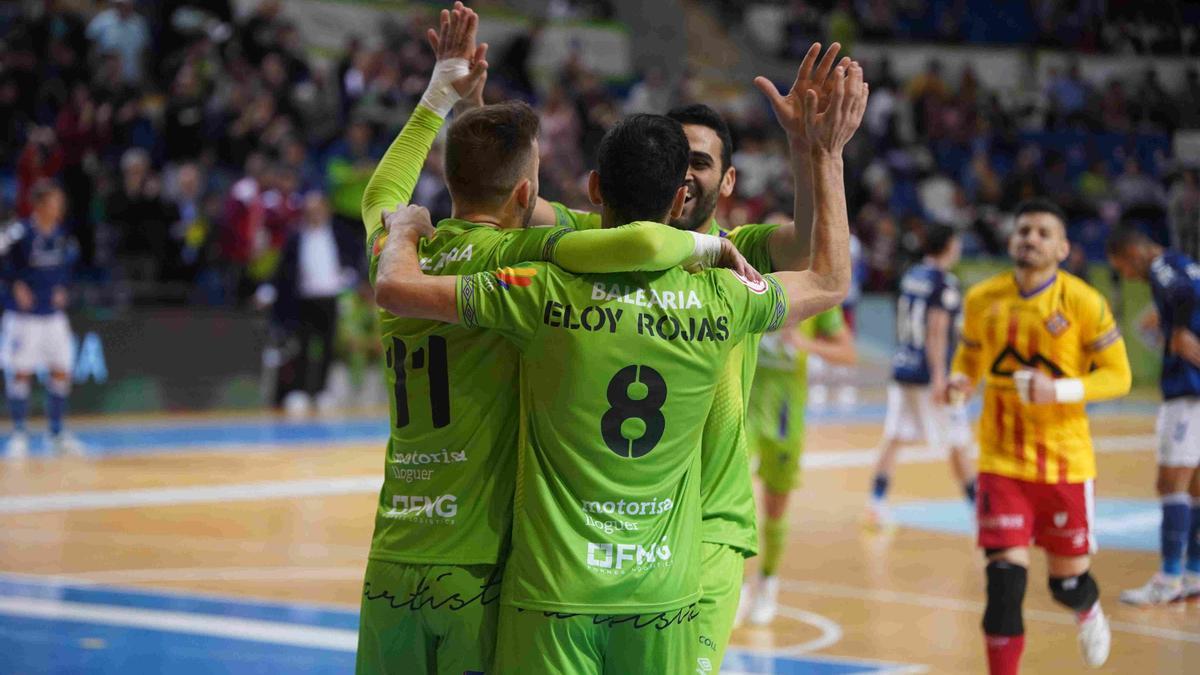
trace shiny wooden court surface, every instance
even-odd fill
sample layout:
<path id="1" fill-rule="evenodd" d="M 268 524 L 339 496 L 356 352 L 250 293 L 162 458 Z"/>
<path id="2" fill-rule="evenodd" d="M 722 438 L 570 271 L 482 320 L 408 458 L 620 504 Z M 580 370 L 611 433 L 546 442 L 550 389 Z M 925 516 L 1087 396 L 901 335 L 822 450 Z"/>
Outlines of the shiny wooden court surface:
<path id="1" fill-rule="evenodd" d="M 137 452 L 84 459 L 44 458 L 0 462 L 0 571 L 140 588 L 182 590 L 233 596 L 357 607 L 383 453 L 380 442 L 326 443 L 255 443 L 250 447 Z M 802 489 L 792 500 L 790 547 L 781 571 L 783 612 L 771 627 L 738 629 L 733 644 L 750 648 L 880 660 L 924 666 L 912 672 L 955 673 L 985 672 L 979 626 L 983 605 L 983 563 L 969 536 L 903 525 L 891 534 L 866 534 L 859 524 L 870 479 L 870 456 L 881 429 L 880 422 L 826 420 L 809 426 L 809 463 Z M 1200 673 L 1200 602 L 1143 611 L 1118 604 L 1119 590 L 1143 583 L 1157 567 L 1154 551 L 1102 548 L 1093 565 L 1114 630 L 1112 656 L 1103 673 Z M 1102 416 L 1093 423 L 1100 446 L 1097 498 L 1144 500 L 1144 510 L 1154 510 L 1153 419 L 1146 415 Z M 1031 571 L 1026 607 L 1027 642 L 1024 673 L 1083 673 L 1070 615 L 1050 601 L 1043 562 L 1038 555 Z M 960 499 L 943 459 L 920 450 L 910 453 L 894 477 L 892 503 L 939 503 L 952 520 Z M 1144 515 L 1127 518 L 1128 528 L 1157 531 Z"/>

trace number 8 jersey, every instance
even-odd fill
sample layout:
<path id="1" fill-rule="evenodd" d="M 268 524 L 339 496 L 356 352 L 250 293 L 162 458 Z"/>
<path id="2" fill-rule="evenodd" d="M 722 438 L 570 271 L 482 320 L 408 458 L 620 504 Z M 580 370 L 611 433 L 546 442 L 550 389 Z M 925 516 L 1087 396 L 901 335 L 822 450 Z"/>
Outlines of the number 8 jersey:
<path id="1" fill-rule="evenodd" d="M 898 382 L 910 384 L 930 384 L 931 378 L 926 352 L 926 335 L 927 315 L 930 309 L 941 308 L 950 314 L 952 328 L 948 346 L 947 362 L 953 353 L 962 300 L 957 280 L 954 275 L 927 264 L 922 263 L 911 268 L 903 277 L 900 287 L 900 295 L 897 305 L 897 350 L 893 358 L 893 379 Z"/>
<path id="2" fill-rule="evenodd" d="M 513 341 L 521 352 L 522 427 L 513 513 L 513 546 L 505 574 L 501 603 L 525 609 L 592 614 L 642 614 L 680 608 L 698 600 L 701 529 L 700 479 L 701 439 L 715 390 L 731 350 L 747 335 L 778 328 L 788 311 L 784 292 L 773 277 L 752 283 L 727 270 L 710 270 L 694 275 L 677 268 L 655 273 L 572 275 L 552 265 L 532 264 L 458 278 L 459 315 L 464 325 L 491 328 Z"/>

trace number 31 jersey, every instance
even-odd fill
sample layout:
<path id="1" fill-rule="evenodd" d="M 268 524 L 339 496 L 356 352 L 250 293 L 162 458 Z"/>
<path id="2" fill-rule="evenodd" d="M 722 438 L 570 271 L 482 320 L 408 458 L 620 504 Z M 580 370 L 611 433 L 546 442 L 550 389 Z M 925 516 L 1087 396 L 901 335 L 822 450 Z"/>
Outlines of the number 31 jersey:
<path id="1" fill-rule="evenodd" d="M 496 563 L 510 531 L 515 457 L 519 420 L 518 351 L 498 334 L 444 323 L 400 318 L 381 310 L 381 334 L 385 349 L 385 376 L 391 404 L 391 421 L 383 486 L 380 493 L 370 558 L 394 562 L 467 565 Z M 565 228 L 543 228 L 508 231 L 450 218 L 439 223 L 435 237 L 420 244 L 421 267 L 430 274 L 466 274 L 549 255 Z M 373 279 L 385 231 L 378 230 L 370 246 Z"/>
<path id="2" fill-rule="evenodd" d="M 640 614 L 680 608 L 698 600 L 701 532 L 700 477 L 701 439 L 717 383 L 731 350 L 747 335 L 778 328 L 788 311 L 783 290 L 772 276 L 760 282 L 747 282 L 726 269 L 691 275 L 678 268 L 652 273 L 572 275 L 552 265 L 531 264 L 459 278 L 459 316 L 466 326 L 489 327 L 511 339 L 521 351 L 522 425 L 514 505 L 513 548 L 507 564 L 501 602 L 526 609 L 559 612 Z"/>

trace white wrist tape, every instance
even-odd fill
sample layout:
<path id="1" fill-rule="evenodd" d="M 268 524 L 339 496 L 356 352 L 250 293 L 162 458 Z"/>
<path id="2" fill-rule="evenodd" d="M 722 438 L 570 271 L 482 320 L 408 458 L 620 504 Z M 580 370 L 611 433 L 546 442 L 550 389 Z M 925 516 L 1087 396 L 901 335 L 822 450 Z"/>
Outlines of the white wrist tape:
<path id="1" fill-rule="evenodd" d="M 1012 378 L 1021 403 L 1029 403 L 1031 398 L 1032 380 L 1032 371 L 1021 370 L 1013 373 Z"/>
<path id="2" fill-rule="evenodd" d="M 1084 386 L 1081 379 L 1073 378 L 1061 378 L 1055 380 L 1055 398 L 1058 403 L 1076 403 L 1084 400 L 1085 392 Z"/>
<path id="3" fill-rule="evenodd" d="M 722 242 L 720 236 L 702 234 L 695 232 L 690 232 L 694 240 L 694 249 L 692 255 L 684 264 L 685 268 L 697 265 L 703 268 L 710 268 L 715 267 L 720 258 L 722 249 Z"/>
<path id="4" fill-rule="evenodd" d="M 470 73 L 469 62 L 464 58 L 452 58 L 438 61 L 435 65 L 429 84 L 421 99 L 420 103 L 442 117 L 447 117 L 455 104 L 462 98 L 453 86 L 452 82 Z"/>

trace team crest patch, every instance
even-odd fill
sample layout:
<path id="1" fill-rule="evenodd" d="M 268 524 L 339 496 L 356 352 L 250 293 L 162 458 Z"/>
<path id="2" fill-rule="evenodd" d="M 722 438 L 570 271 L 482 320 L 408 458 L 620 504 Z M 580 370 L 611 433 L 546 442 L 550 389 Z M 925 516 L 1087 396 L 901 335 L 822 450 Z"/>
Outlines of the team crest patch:
<path id="1" fill-rule="evenodd" d="M 1061 529 L 1067 524 L 1068 516 L 1067 512 L 1056 512 L 1053 517 L 1053 521 L 1056 527 Z"/>
<path id="2" fill-rule="evenodd" d="M 1055 312 L 1050 318 L 1045 321 L 1045 326 L 1049 333 L 1055 338 L 1059 337 L 1067 331 L 1070 326 L 1070 322 L 1059 312 Z"/>
<path id="3" fill-rule="evenodd" d="M 765 278 L 756 282 L 748 279 L 737 272 L 732 270 L 730 270 L 735 277 L 755 294 L 763 294 L 767 291 L 768 285 Z"/>
<path id="4" fill-rule="evenodd" d="M 377 230 L 375 235 L 373 238 L 373 243 L 371 248 L 372 252 L 372 257 L 377 257 L 381 254 L 387 239 L 387 233 L 383 230 Z"/>
<path id="5" fill-rule="evenodd" d="M 503 289 L 507 289 L 512 286 L 527 287 L 532 284 L 533 278 L 536 274 L 536 270 L 531 268 L 515 268 L 507 267 L 496 271 L 494 274 Z"/>

